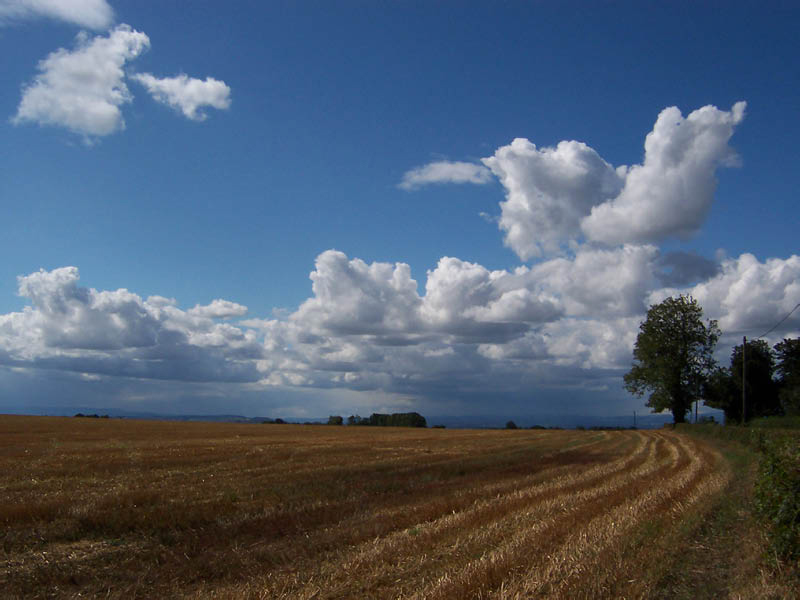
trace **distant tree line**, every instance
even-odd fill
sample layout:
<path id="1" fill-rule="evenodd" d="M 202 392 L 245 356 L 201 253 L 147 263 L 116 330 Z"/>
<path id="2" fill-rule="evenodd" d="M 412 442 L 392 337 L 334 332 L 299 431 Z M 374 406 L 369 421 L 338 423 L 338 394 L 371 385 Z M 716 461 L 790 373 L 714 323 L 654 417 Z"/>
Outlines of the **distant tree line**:
<path id="1" fill-rule="evenodd" d="M 364 418 L 357 415 L 352 415 L 347 418 L 346 425 L 361 426 L 408 427 L 427 427 L 427 423 L 425 417 L 416 412 L 410 412 L 408 413 L 395 413 L 391 414 L 373 413 L 369 418 Z M 332 415 L 328 417 L 327 425 L 341 426 L 345 424 L 345 420 L 342 416 L 336 415 Z M 267 418 L 259 421 L 264 424 L 296 424 L 288 422 L 281 418 Z M 323 425 L 323 422 L 305 422 L 304 425 Z"/>
<path id="2" fill-rule="evenodd" d="M 374 413 L 367 418 L 356 415 L 349 416 L 346 421 L 348 426 L 368 426 L 391 427 L 427 427 L 427 423 L 425 417 L 416 412 L 409 412 L 407 413 L 394 413 L 390 414 Z M 332 425 L 339 425 L 343 424 L 343 420 L 341 416 L 330 416 L 328 423 Z"/>

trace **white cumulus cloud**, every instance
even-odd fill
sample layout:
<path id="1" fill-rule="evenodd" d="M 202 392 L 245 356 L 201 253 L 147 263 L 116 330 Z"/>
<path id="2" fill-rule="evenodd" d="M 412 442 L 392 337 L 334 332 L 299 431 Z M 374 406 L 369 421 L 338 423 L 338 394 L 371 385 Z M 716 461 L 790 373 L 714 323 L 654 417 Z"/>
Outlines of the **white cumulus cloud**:
<path id="1" fill-rule="evenodd" d="M 113 10 L 105 0 L 0 0 L 0 24 L 6 20 L 17 20 L 43 17 L 66 21 L 80 26 L 98 30 L 108 28 L 113 21 Z"/>
<path id="2" fill-rule="evenodd" d="M 688 293 L 698 300 L 707 316 L 718 320 L 722 333 L 757 335 L 765 332 L 782 319 L 800 302 L 800 256 L 794 255 L 786 259 L 771 258 L 761 262 L 754 255 L 745 253 L 737 258 L 730 258 L 722 261 L 719 273 L 710 279 L 688 288 L 679 289 L 669 288 L 654 290 L 651 296 L 651 302 L 658 302 L 667 296 L 679 293 Z M 800 315 L 796 312 L 773 334 L 779 336 L 787 332 L 800 329 Z"/>
<path id="3" fill-rule="evenodd" d="M 294 322 L 301 323 L 311 331 L 339 334 L 372 334 L 381 335 L 418 333 L 420 328 L 418 313 L 421 300 L 417 292 L 417 282 L 411 278 L 410 267 L 406 264 L 373 263 L 369 265 L 360 259 L 349 259 L 343 252 L 328 250 L 317 257 L 314 271 L 310 275 L 314 297 L 303 303 L 297 312 L 291 317 Z"/>
<path id="4" fill-rule="evenodd" d="M 66 267 L 49 271 L 41 271 L 18 278 L 19 294 L 32 302 L 21 312 L 0 315 L 0 365 L 23 366 L 82 373 L 166 380 L 197 381 L 255 381 L 260 378 L 255 361 L 263 357 L 264 350 L 254 332 L 214 321 L 217 317 L 244 314 L 246 307 L 224 300 L 218 300 L 207 306 L 188 311 L 180 310 L 173 301 L 156 295 L 146 300 L 125 289 L 110 291 L 80 287 L 78 268 Z"/>
<path id="5" fill-rule="evenodd" d="M 539 148 L 526 138 L 518 138 L 482 161 L 505 187 L 506 193 L 498 223 L 505 236 L 505 244 L 524 260 L 564 252 L 587 240 L 613 245 L 655 243 L 670 237 L 685 238 L 696 232 L 702 224 L 712 203 L 716 185 L 715 171 L 718 167 L 736 165 L 737 158 L 728 142 L 744 116 L 746 103 L 738 101 L 729 112 L 709 105 L 694 111 L 684 118 L 677 107 L 663 109 L 645 140 L 645 158 L 642 164 L 614 167 L 586 143 L 575 141 L 562 141 L 557 146 Z"/>
<path id="6" fill-rule="evenodd" d="M 88 137 L 108 135 L 122 129 L 125 125 L 120 106 L 131 101 L 131 95 L 124 81 L 124 65 L 149 47 L 150 43 L 148 36 L 123 24 L 111 31 L 107 37 L 99 36 L 92 38 L 83 33 L 78 35 L 74 50 L 59 49 L 40 61 L 38 67 L 40 74 L 35 77 L 32 83 L 24 88 L 22 98 L 13 121 L 17 123 L 27 122 L 64 127 L 74 132 Z"/>
<path id="7" fill-rule="evenodd" d="M 736 156 L 728 145 L 735 128 L 744 118 L 746 102 L 737 102 L 730 111 L 723 111 L 711 105 L 694 111 L 684 118 L 678 108 L 670 107 L 661 112 L 652 131 L 646 137 L 644 164 L 631 166 L 625 177 L 625 186 L 618 196 L 592 208 L 591 214 L 583 220 L 581 226 L 587 238 L 611 244 L 630 242 L 654 242 L 670 237 L 686 238 L 697 231 L 704 221 L 712 203 L 716 185 L 715 171 L 718 166 L 736 164 Z"/>
<path id="8" fill-rule="evenodd" d="M 22 311 L 0 315 L 0 374 L 9 368 L 75 374 L 73 381 L 118 381 L 181 382 L 208 385 L 223 396 L 223 384 L 236 384 L 252 391 L 305 389 L 403 395 L 428 399 L 434 407 L 447 398 L 529 398 L 552 397 L 552 388 L 568 386 L 601 399 L 604 389 L 619 389 L 621 374 L 630 366 L 632 347 L 648 305 L 671 295 L 690 293 L 699 301 L 707 317 L 718 319 L 724 335 L 721 356 L 745 334 L 756 336 L 782 319 L 800 300 L 800 256 L 760 261 L 750 254 L 723 260 L 710 278 L 686 288 L 661 288 L 662 259 L 654 246 L 627 245 L 613 249 L 580 247 L 573 258 L 560 257 L 512 271 L 487 269 L 481 265 L 446 256 L 428 274 L 421 295 L 408 264 L 368 262 L 331 249 L 319 255 L 311 274 L 312 294 L 297 311 L 281 319 L 252 318 L 235 323 L 224 319 L 244 316 L 248 308 L 223 298 L 183 311 L 175 300 L 156 295 L 143 299 L 127 289 L 101 290 L 80 286 L 77 267 L 35 272 L 19 278 L 19 294 L 30 301 Z M 800 329 L 800 317 L 796 313 L 777 329 L 771 342 Z M 696 257 L 689 257 L 689 271 L 695 272 Z"/>
<path id="9" fill-rule="evenodd" d="M 539 149 L 527 139 L 517 138 L 509 145 L 499 148 L 493 156 L 483 160 L 506 188 L 506 200 L 501 203 L 502 212 L 499 223 L 500 228 L 506 232 L 505 243 L 524 260 L 559 251 L 563 244 L 580 236 L 580 221 L 596 205 L 617 195 L 623 186 L 623 177 L 594 150 L 582 142 L 562 141 L 554 148 L 547 147 Z"/>
<path id="10" fill-rule="evenodd" d="M 204 121 L 208 116 L 201 110 L 205 107 L 212 107 L 218 109 L 228 109 L 231 103 L 230 96 L 231 89 L 222 81 L 209 77 L 204 80 L 195 78 L 182 74 L 175 77 L 158 78 L 148 73 L 141 73 L 132 77 L 144 86 L 155 100 L 179 111 L 189 119 L 197 121 Z"/>
<path id="11" fill-rule="evenodd" d="M 534 324 L 546 322 L 558 318 L 562 310 L 559 300 L 553 296 L 542 291 L 539 286 L 524 277 L 524 269 L 517 273 L 510 273 L 504 270 L 490 271 L 481 265 L 450 257 L 443 257 L 436 268 L 428 273 L 425 296 L 421 312 L 426 322 L 433 329 L 465 339 L 483 342 L 511 339 L 523 334 Z"/>
<path id="12" fill-rule="evenodd" d="M 646 307 L 645 301 L 655 282 L 654 271 L 658 250 L 653 246 L 627 245 L 611 250 L 580 247 L 573 258 L 557 258 L 537 264 L 531 269 L 531 277 L 537 281 L 539 286 L 561 299 L 566 314 L 572 316 L 628 316 L 642 313 Z"/>
<path id="13" fill-rule="evenodd" d="M 242 316 L 248 313 L 247 307 L 237 303 L 221 299 L 215 299 L 210 304 L 202 306 L 198 305 L 188 311 L 189 315 L 208 318 L 221 318 L 225 319 L 229 318 Z"/>
<path id="14" fill-rule="evenodd" d="M 491 172 L 485 166 L 473 163 L 456 161 L 436 161 L 410 170 L 404 174 L 399 187 L 408 190 L 415 189 L 427 185 L 439 183 L 472 184 L 485 184 L 491 181 Z"/>

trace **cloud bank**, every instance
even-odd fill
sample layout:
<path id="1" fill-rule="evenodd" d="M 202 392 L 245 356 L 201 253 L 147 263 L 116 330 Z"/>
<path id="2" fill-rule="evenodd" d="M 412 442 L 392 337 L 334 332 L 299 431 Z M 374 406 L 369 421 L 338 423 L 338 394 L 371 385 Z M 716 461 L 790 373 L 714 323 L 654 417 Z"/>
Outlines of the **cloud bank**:
<path id="1" fill-rule="evenodd" d="M 456 398 L 494 398 L 499 404 L 525 394 L 531 407 L 549 409 L 536 401 L 562 389 L 566 409 L 575 393 L 602 396 L 603 390 L 616 389 L 621 374 L 629 368 L 633 343 L 648 304 L 677 293 L 691 293 L 699 300 L 709 318 L 716 318 L 732 344 L 741 331 L 775 324 L 793 307 L 800 292 L 800 256 L 762 261 L 748 254 L 722 261 L 715 275 L 690 287 L 670 288 L 659 286 L 660 255 L 654 246 L 625 246 L 611 250 L 583 248 L 573 259 L 558 257 L 529 268 L 495 271 L 455 258 L 443 258 L 427 275 L 422 293 L 407 264 L 368 263 L 333 250 L 321 253 L 311 274 L 312 296 L 285 319 L 245 318 L 247 307 L 222 299 L 184 311 L 175 300 L 153 295 L 145 299 L 128 290 L 101 291 L 80 286 L 78 270 L 72 266 L 19 277 L 19 293 L 31 302 L 23 311 L 0 316 L 0 366 L 49 373 L 73 373 L 88 381 L 113 379 L 238 386 L 239 391 L 311 390 L 412 398 L 441 407 Z M 775 339 L 800 330 L 800 319 L 796 314 L 773 333 Z M 594 410 L 610 410 L 602 404 Z"/>

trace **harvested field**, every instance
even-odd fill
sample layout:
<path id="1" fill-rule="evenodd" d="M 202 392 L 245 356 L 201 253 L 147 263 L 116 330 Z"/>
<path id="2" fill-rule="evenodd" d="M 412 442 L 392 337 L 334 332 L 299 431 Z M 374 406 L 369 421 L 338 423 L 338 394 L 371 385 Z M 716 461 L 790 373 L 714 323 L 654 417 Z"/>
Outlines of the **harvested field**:
<path id="1" fill-rule="evenodd" d="M 659 580 L 682 561 L 678 549 L 728 483 L 731 471 L 718 453 L 704 442 L 667 431 L 444 430 L 281 425 L 248 425 L 0 416 L 0 522 L 3 552 L 0 556 L 0 594 L 5 597 L 380 598 L 657 597 Z"/>

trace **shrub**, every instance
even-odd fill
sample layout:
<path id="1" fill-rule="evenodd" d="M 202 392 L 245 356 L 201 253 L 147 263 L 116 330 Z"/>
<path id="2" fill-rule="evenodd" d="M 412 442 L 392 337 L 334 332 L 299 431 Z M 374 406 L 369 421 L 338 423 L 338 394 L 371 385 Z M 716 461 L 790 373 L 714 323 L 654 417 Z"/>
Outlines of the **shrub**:
<path id="1" fill-rule="evenodd" d="M 763 451 L 756 488 L 756 510 L 769 523 L 771 546 L 778 556 L 790 560 L 800 559 L 800 447 L 790 442 L 778 443 L 768 440 L 762 444 Z"/>

